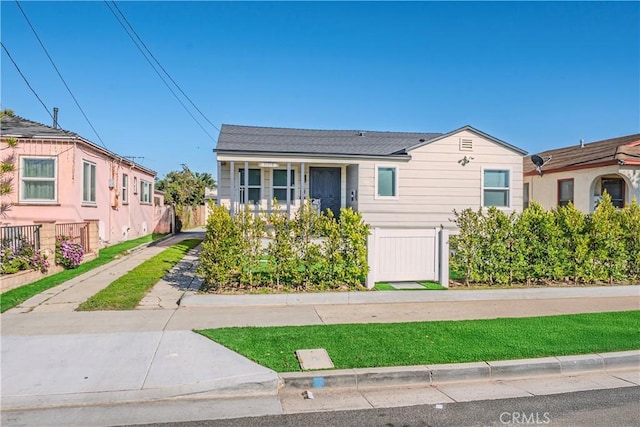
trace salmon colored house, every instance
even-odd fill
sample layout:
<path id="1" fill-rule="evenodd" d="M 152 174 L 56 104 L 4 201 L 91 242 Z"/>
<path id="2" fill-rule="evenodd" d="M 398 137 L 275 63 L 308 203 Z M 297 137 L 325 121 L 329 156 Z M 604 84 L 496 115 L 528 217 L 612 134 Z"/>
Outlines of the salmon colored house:
<path id="1" fill-rule="evenodd" d="M 12 154 L 15 166 L 12 183 L 13 190 L 10 196 L 11 208 L 0 221 L 1 225 L 28 225 L 40 222 L 71 223 L 94 221 L 98 224 L 99 243 L 101 247 L 153 233 L 156 222 L 154 204 L 154 180 L 156 172 L 140 165 L 97 145 L 75 133 L 55 127 L 48 126 L 16 116 L 5 116 L 1 120 L 1 132 L 0 137 L 3 159 Z M 12 149 L 6 144 L 9 138 L 17 139 L 17 146 Z"/>

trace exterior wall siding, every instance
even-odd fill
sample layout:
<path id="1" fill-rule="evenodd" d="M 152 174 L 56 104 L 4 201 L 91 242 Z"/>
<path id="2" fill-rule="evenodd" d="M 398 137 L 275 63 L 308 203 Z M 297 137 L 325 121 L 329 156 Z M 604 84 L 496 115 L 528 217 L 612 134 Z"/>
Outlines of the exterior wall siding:
<path id="1" fill-rule="evenodd" d="M 477 209 L 481 206 L 482 194 L 482 168 L 497 168 L 510 170 L 510 208 L 504 208 L 505 212 L 522 211 L 522 155 L 486 140 L 470 132 L 461 132 L 446 138 L 416 149 L 410 152 L 412 159 L 408 162 L 384 162 L 366 161 L 360 163 L 360 186 L 359 209 L 366 221 L 375 226 L 440 227 L 452 228 L 453 209 L 460 210 L 467 208 Z M 397 199 L 383 200 L 375 197 L 375 173 L 377 163 L 398 166 L 399 193 Z M 459 150 L 459 141 L 461 137 L 473 139 L 473 152 Z M 474 158 L 464 167 L 458 162 L 465 156 Z"/>

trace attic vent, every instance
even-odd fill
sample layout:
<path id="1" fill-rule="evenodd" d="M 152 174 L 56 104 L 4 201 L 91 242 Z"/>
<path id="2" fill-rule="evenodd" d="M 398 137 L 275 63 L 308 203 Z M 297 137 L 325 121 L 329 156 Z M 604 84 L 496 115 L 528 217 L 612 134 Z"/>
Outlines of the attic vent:
<path id="1" fill-rule="evenodd" d="M 473 141 L 472 139 L 460 138 L 459 145 L 459 150 L 462 151 L 473 151 Z"/>

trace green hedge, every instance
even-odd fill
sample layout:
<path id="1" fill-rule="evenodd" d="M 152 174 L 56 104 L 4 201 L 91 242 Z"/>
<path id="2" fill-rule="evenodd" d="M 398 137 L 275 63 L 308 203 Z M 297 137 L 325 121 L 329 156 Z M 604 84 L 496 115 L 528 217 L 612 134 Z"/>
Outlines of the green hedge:
<path id="1" fill-rule="evenodd" d="M 532 283 L 546 283 L 554 281 L 562 281 L 578 283 L 622 283 L 640 280 L 640 207 L 635 200 L 623 209 L 616 209 L 606 193 L 593 214 L 585 214 L 579 211 L 571 204 L 547 212 L 534 202 L 520 214 L 507 214 L 495 208 L 475 211 L 467 209 L 460 212 L 454 211 L 454 221 L 459 229 L 459 234 L 451 237 L 452 268 L 462 274 L 465 284 L 476 283 L 493 284 Z"/>
<path id="2" fill-rule="evenodd" d="M 259 213 L 243 210 L 233 217 L 225 207 L 215 206 L 208 219 L 206 235 L 202 248 L 199 271 L 209 289 L 215 291 L 241 290 L 264 288 L 279 290 L 309 290 L 352 289 L 361 288 L 368 272 L 366 243 L 370 227 L 364 223 L 361 214 L 350 209 L 342 209 L 337 220 L 330 211 L 326 214 L 318 214 L 310 203 L 303 203 L 291 220 L 286 213 L 276 205 L 270 214 Z"/>

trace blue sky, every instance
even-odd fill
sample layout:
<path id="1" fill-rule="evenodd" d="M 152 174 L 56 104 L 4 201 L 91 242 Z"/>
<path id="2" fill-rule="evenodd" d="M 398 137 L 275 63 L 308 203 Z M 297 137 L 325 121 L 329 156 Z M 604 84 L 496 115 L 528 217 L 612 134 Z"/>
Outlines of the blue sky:
<path id="1" fill-rule="evenodd" d="M 280 127 L 431 132 L 448 132 L 467 124 L 533 153 L 552 148 L 640 132 L 640 2 L 372 2 L 258 2 L 121 2 L 117 4 L 158 60 L 205 115 L 218 128 L 222 123 Z M 20 3 L 69 86 L 108 149 L 125 156 L 145 157 L 138 162 L 157 171 L 160 177 L 184 163 L 194 171 L 215 173 L 214 143 L 218 133 L 191 107 L 191 112 L 215 139 L 211 139 L 178 103 L 133 44 L 104 2 L 24 2 Z M 62 84 L 14 1 L 1 1 L 1 39 L 48 109 L 60 107 L 60 126 L 101 144 Z M 52 119 L 25 84 L 3 50 L 1 76 L 1 105 L 26 118 L 48 124 Z"/>

